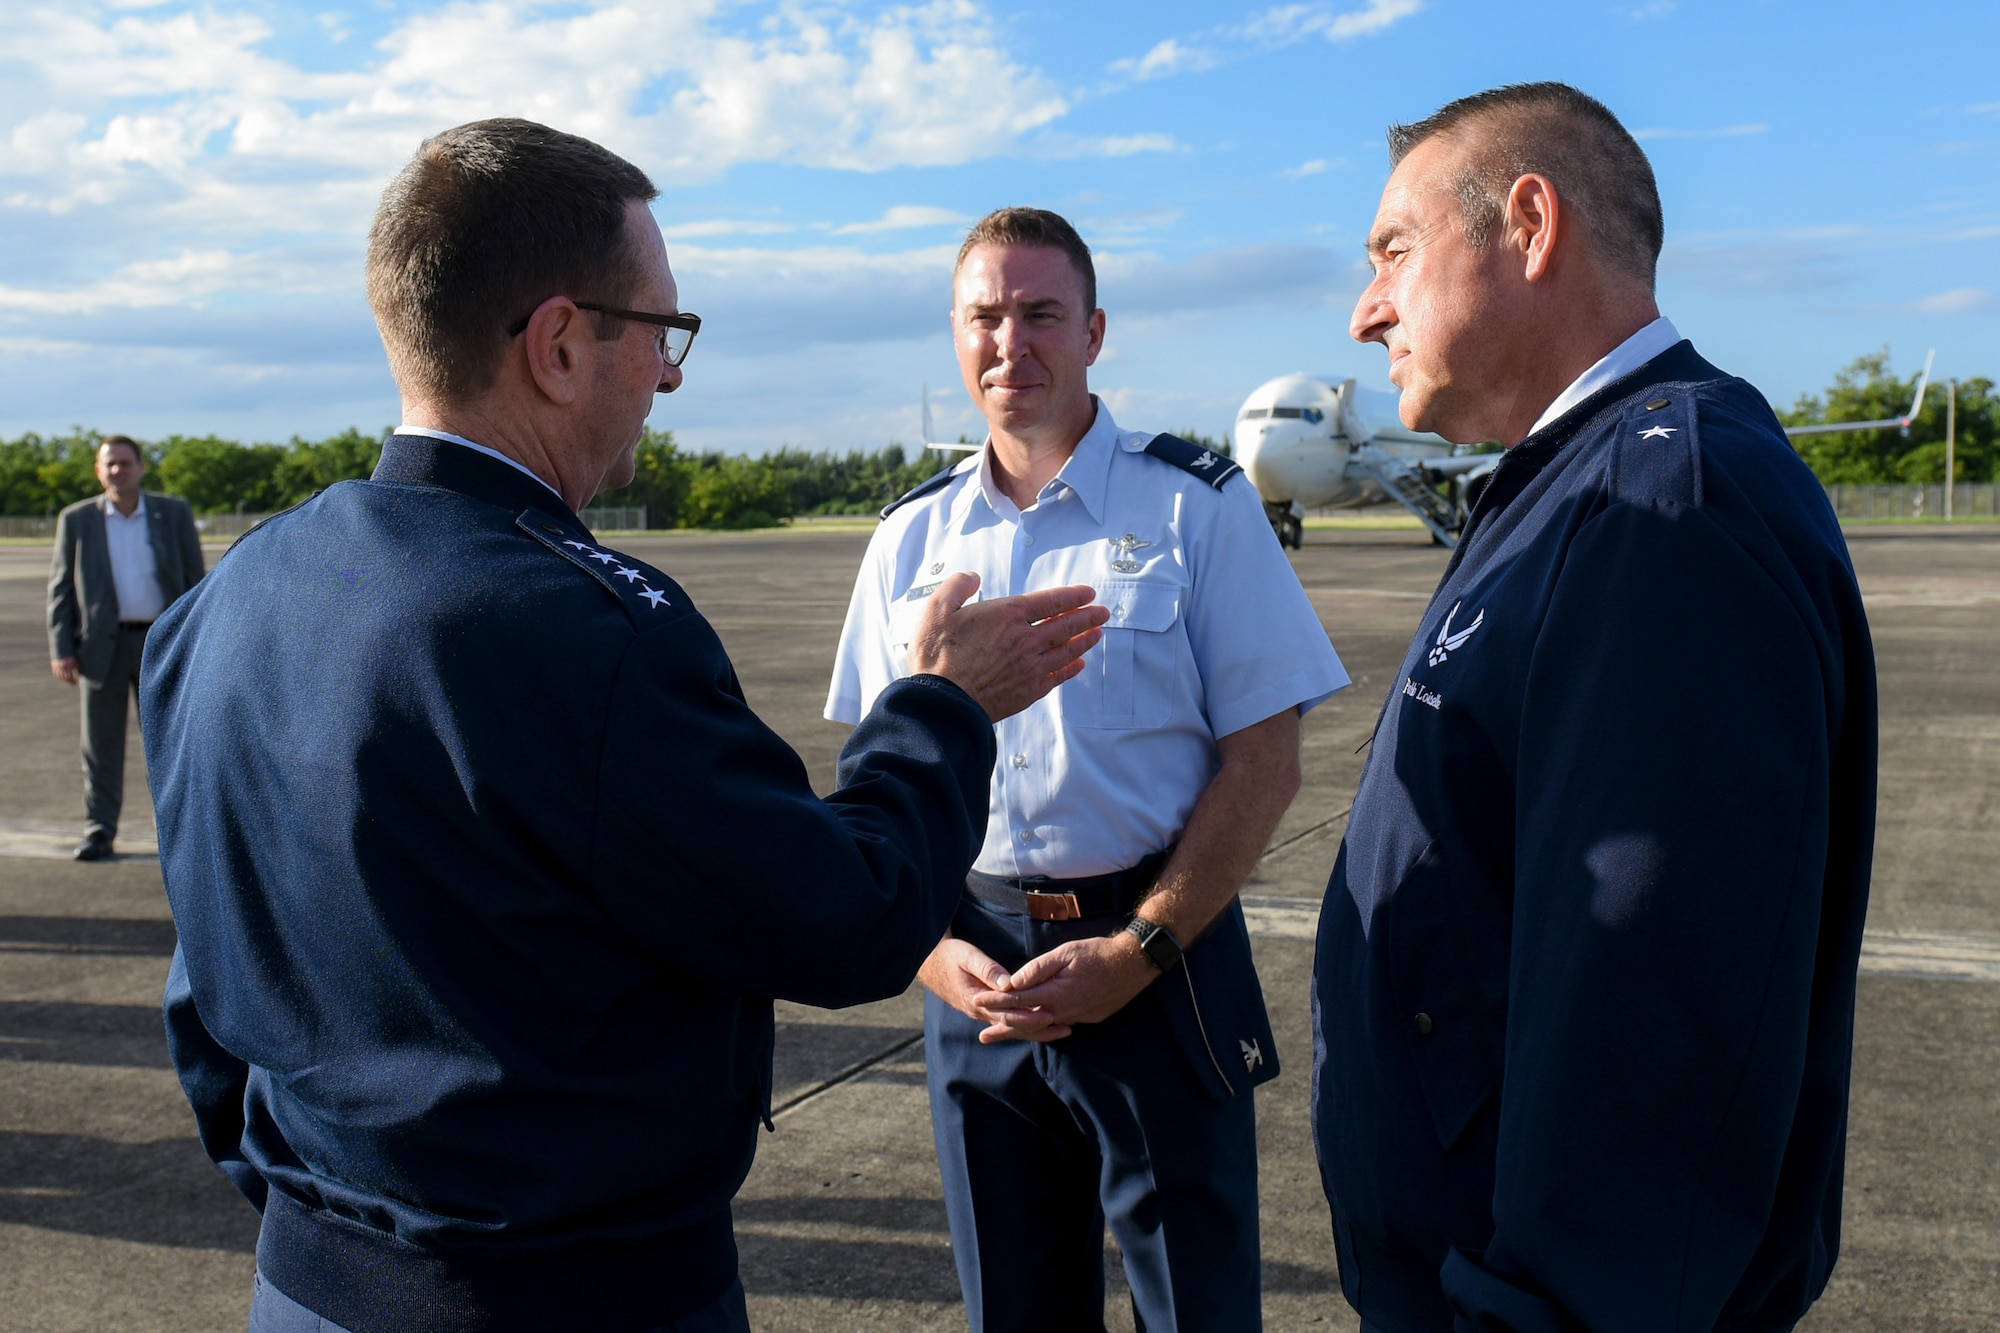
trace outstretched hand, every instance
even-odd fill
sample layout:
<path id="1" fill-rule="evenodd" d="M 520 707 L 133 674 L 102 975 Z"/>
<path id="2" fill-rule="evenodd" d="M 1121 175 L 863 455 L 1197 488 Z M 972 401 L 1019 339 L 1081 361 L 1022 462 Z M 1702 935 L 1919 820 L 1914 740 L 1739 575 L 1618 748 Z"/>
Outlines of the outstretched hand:
<path id="1" fill-rule="evenodd" d="M 1021 711 L 1082 670 L 1082 655 L 1099 641 L 1110 612 L 1102 606 L 1090 604 L 1095 590 L 1081 586 L 1055 588 L 966 605 L 980 584 L 977 574 L 957 573 L 944 580 L 932 595 L 907 653 L 912 672 L 938 675 L 952 681 L 981 704 L 995 722 Z"/>

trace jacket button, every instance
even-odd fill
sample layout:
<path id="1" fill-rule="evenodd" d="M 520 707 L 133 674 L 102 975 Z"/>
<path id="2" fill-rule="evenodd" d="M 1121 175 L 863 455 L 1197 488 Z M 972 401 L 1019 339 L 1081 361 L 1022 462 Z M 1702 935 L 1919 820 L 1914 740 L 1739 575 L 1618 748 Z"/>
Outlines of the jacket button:
<path id="1" fill-rule="evenodd" d="M 1428 1036 L 1434 1031 L 1434 1022 L 1427 1013 L 1420 1012 L 1413 1017 L 1416 1028 L 1420 1035 Z"/>
<path id="2" fill-rule="evenodd" d="M 561 531 L 560 527 L 550 524 L 542 524 L 542 529 L 546 532 L 552 535 L 560 535 Z"/>

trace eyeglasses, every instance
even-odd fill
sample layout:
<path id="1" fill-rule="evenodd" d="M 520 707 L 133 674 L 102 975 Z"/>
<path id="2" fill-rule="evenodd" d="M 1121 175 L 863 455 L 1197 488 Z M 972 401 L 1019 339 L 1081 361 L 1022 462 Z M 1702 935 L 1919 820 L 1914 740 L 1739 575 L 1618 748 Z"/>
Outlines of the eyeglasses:
<path id="1" fill-rule="evenodd" d="M 667 365 L 677 367 L 684 361 L 702 324 L 700 316 L 686 313 L 660 314 L 616 308 L 590 302 L 575 301 L 576 308 L 618 318 L 640 322 L 656 326 L 655 339 L 660 355 Z M 507 331 L 510 338 L 519 336 L 532 320 L 532 312 L 512 325 Z"/>

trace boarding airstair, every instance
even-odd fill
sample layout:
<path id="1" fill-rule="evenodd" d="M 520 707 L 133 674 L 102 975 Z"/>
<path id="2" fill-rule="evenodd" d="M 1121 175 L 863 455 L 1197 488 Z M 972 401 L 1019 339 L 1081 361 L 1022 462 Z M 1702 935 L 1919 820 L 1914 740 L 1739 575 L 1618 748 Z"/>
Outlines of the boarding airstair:
<path id="1" fill-rule="evenodd" d="M 1431 485 L 1417 464 L 1391 453 L 1372 443 L 1365 443 L 1355 450 L 1353 460 L 1379 484 L 1386 495 L 1404 506 L 1424 524 L 1438 544 L 1448 548 L 1455 547 L 1463 519 L 1461 508 L 1451 497 L 1441 493 Z"/>

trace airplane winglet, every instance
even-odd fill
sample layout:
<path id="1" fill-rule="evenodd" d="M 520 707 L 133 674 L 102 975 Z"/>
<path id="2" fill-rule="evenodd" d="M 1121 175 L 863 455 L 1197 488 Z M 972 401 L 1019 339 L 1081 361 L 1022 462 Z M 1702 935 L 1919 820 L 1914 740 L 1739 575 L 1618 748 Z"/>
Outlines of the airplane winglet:
<path id="1" fill-rule="evenodd" d="M 1910 411 L 1900 420 L 1902 427 L 1907 428 L 1916 417 L 1920 414 L 1935 356 L 1935 347 L 1929 351 L 1924 368 L 1920 376 L 1915 396 Z"/>

